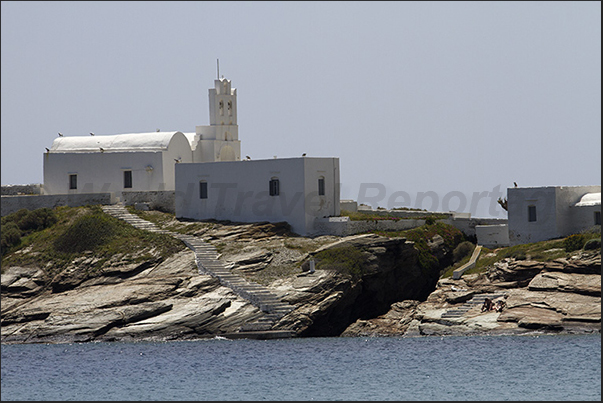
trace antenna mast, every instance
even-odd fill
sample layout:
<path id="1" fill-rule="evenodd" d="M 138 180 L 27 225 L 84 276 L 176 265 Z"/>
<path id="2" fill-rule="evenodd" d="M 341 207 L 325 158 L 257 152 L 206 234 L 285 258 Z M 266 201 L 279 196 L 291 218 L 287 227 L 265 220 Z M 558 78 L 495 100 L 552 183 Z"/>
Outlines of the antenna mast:
<path id="1" fill-rule="evenodd" d="M 218 81 L 220 77 L 219 72 L 219 59 L 217 59 L 217 71 Z"/>

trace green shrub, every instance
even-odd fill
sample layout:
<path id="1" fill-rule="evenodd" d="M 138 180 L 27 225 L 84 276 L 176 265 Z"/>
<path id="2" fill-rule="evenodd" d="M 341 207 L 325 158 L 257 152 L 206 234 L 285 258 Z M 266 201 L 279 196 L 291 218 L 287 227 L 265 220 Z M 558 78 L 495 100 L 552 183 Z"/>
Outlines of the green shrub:
<path id="1" fill-rule="evenodd" d="M 17 245 L 21 242 L 21 232 L 16 223 L 10 221 L 5 224 L 2 224 L 0 231 L 1 231 L 1 240 L 0 255 L 4 255 L 9 249 Z"/>
<path id="2" fill-rule="evenodd" d="M 584 250 L 591 250 L 600 249 L 601 247 L 601 239 L 599 238 L 595 239 L 591 239 L 586 242 L 583 247 Z"/>
<path id="3" fill-rule="evenodd" d="M 523 250 L 518 250 L 514 251 L 508 256 L 514 258 L 517 260 L 526 260 L 527 256 L 525 251 Z"/>
<path id="4" fill-rule="evenodd" d="M 29 210 L 24 208 L 23 208 L 15 212 L 2 217 L 1 224 L 5 224 L 12 221 L 13 222 L 18 223 L 22 218 L 28 214 L 29 214 Z"/>
<path id="5" fill-rule="evenodd" d="M 425 218 L 425 224 L 427 225 L 431 225 L 435 224 L 438 218 L 435 216 L 432 215 Z"/>
<path id="6" fill-rule="evenodd" d="M 571 252 L 577 250 L 582 249 L 586 241 L 586 237 L 582 234 L 574 234 L 565 238 L 563 242 L 563 245 L 566 252 Z"/>
<path id="7" fill-rule="evenodd" d="M 27 211 L 27 213 L 22 215 L 16 223 L 23 232 L 29 232 L 41 230 L 49 227 L 56 223 L 58 219 L 55 212 L 49 208 L 42 208 L 31 211 Z"/>
<path id="8" fill-rule="evenodd" d="M 366 258 L 360 250 L 351 246 L 344 247 L 328 249 L 317 253 L 314 257 L 316 260 L 316 269 L 329 270 L 335 270 L 341 273 L 349 275 L 353 278 L 356 279 L 360 278 L 363 272 L 362 268 L 366 263 Z"/>
<path id="9" fill-rule="evenodd" d="M 0 230 L 2 234 L 1 239 L 1 253 L 2 257 L 9 249 L 21 243 L 21 238 L 33 232 L 42 230 L 55 224 L 58 220 L 56 213 L 51 208 L 42 208 L 31 211 L 24 208 L 2 217 Z"/>
<path id="10" fill-rule="evenodd" d="M 462 241 L 466 240 L 463 233 L 458 229 L 451 225 L 436 221 L 430 225 L 427 224 L 413 229 L 401 231 L 374 231 L 376 234 L 389 237 L 404 237 L 415 243 L 415 247 L 419 253 L 418 259 L 420 266 L 424 269 L 431 269 L 437 267 L 439 264 L 438 258 L 433 254 L 428 244 L 427 240 L 431 240 L 436 235 L 440 235 L 444 240 L 445 246 L 453 251 Z"/>
<path id="11" fill-rule="evenodd" d="M 468 241 L 462 241 L 453 251 L 453 258 L 455 262 L 459 262 L 460 261 L 465 257 L 473 252 L 475 245 L 472 243 Z"/>
<path id="12" fill-rule="evenodd" d="M 110 240 L 117 232 L 116 224 L 107 216 L 101 213 L 96 212 L 91 214 L 85 215 L 79 218 L 62 233 L 54 242 L 54 247 L 56 251 L 66 253 L 76 253 L 94 249 Z"/>

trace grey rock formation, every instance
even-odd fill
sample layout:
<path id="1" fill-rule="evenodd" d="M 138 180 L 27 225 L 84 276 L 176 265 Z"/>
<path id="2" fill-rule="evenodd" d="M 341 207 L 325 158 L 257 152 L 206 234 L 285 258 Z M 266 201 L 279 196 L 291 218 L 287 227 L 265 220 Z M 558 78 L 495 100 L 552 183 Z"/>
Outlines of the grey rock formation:
<path id="1" fill-rule="evenodd" d="M 236 331 L 238 327 L 261 316 L 259 309 L 237 296 L 232 290 L 221 286 L 216 278 L 198 273 L 192 252 L 183 251 L 160 263 L 150 265 L 138 273 L 126 279 L 114 277 L 115 267 L 101 275 L 66 290 L 50 288 L 31 298 L 21 292 L 25 285 L 34 285 L 38 271 L 10 267 L 2 277 L 2 342 L 8 343 L 13 342 L 81 342 L 97 340 L 183 340 Z"/>
<path id="2" fill-rule="evenodd" d="M 577 252 L 572 259 L 559 259 L 549 262 L 507 259 L 493 265 L 485 272 L 478 275 L 467 275 L 458 280 L 442 279 L 426 301 L 419 303 L 394 304 L 388 313 L 377 318 L 357 321 L 342 333 L 346 336 L 378 336 L 399 335 L 409 336 L 438 335 L 526 334 L 531 333 L 582 333 L 601 332 L 601 259 L 600 250 L 595 252 Z M 491 311 L 481 312 L 484 295 L 500 296 L 507 303 L 502 312 Z"/>

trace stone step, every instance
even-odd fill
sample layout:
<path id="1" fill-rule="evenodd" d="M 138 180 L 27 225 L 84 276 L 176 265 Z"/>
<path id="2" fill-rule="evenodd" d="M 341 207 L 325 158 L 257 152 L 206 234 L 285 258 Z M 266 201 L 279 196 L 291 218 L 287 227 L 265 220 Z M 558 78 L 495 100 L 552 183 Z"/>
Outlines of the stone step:
<path id="1" fill-rule="evenodd" d="M 242 326 L 241 330 L 254 331 L 270 330 L 275 322 L 294 309 L 293 306 L 281 302 L 279 298 L 262 285 L 250 282 L 226 268 L 224 262 L 218 260 L 219 254 L 214 246 L 197 237 L 185 234 L 176 233 L 161 229 L 157 225 L 128 212 L 121 204 L 111 206 L 103 206 L 103 211 L 140 229 L 167 234 L 185 243 L 195 254 L 195 258 L 199 271 L 203 273 L 208 273 L 219 279 L 222 284 L 231 288 L 242 297 L 248 299 L 266 313 L 263 317 L 252 323 Z"/>

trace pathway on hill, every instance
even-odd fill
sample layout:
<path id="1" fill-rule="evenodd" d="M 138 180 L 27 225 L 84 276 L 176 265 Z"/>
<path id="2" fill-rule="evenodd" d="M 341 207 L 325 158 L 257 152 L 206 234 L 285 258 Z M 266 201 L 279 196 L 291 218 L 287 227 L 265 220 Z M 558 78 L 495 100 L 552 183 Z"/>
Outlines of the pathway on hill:
<path id="1" fill-rule="evenodd" d="M 200 273 L 207 274 L 218 278 L 221 284 L 232 289 L 236 294 L 245 299 L 264 312 L 264 316 L 254 322 L 243 325 L 240 330 L 241 332 L 264 331 L 270 330 L 274 324 L 295 307 L 283 302 L 265 287 L 259 284 L 250 282 L 243 278 L 231 272 L 218 257 L 215 247 L 198 237 L 164 230 L 154 224 L 128 212 L 124 206 L 118 205 L 103 205 L 102 208 L 104 212 L 112 216 L 125 221 L 137 228 L 154 232 L 163 233 L 181 240 L 195 253 L 197 267 Z"/>

